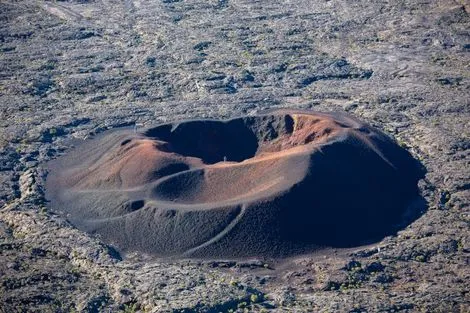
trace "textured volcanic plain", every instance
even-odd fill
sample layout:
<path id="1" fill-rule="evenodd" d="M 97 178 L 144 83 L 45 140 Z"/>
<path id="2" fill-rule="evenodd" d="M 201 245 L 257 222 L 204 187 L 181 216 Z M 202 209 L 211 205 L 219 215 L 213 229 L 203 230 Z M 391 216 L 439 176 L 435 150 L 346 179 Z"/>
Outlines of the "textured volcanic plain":
<path id="1" fill-rule="evenodd" d="M 410 205 L 418 196 L 417 182 L 423 175 L 421 168 L 409 153 L 384 134 L 348 115 L 337 113 L 322 113 L 299 111 L 276 111 L 260 115 L 223 120 L 192 120 L 155 126 L 138 132 L 128 128 L 106 132 L 77 146 L 64 156 L 50 163 L 47 181 L 47 196 L 53 210 L 64 213 L 72 223 L 82 230 L 99 235 L 122 251 L 139 251 L 162 257 L 248 257 L 253 256 L 280 257 L 309 252 L 324 247 L 349 247 L 377 240 L 396 231 Z"/>

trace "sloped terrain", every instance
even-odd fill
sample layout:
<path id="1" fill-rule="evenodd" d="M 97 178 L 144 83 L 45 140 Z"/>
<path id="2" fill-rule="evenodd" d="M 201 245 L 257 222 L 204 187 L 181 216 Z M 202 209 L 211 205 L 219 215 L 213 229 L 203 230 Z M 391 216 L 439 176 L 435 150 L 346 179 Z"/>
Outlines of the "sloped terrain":
<path id="1" fill-rule="evenodd" d="M 377 312 L 468 312 L 469 192 L 469 77 L 470 25 L 469 8 L 465 1 L 405 1 L 384 3 L 377 1 L 199 1 L 185 0 L 167 1 L 6 1 L 0 4 L 0 311 L 101 312 L 129 311 L 164 312 L 274 311 Z M 75 145 L 74 138 L 80 140 L 120 126 L 132 126 L 138 131 L 159 123 L 188 119 L 225 119 L 280 108 L 348 112 L 392 136 L 426 167 L 426 176 L 417 184 L 428 209 L 402 230 L 368 246 L 346 250 L 332 249 L 279 262 L 269 258 L 245 260 L 159 261 L 141 253 L 131 253 L 124 258 L 99 235 L 91 235 L 75 227 L 65 216 L 49 211 L 45 196 L 46 162 L 58 158 Z"/>
<path id="2" fill-rule="evenodd" d="M 174 256 L 216 258 L 253 257 L 283 257 L 319 250 L 325 246 L 348 247 L 378 240 L 394 232 L 418 200 L 417 181 L 424 176 L 419 165 L 407 152 L 382 133 L 344 114 L 278 111 L 269 114 L 238 118 L 225 121 L 199 120 L 160 125 L 140 133 L 130 129 L 111 132 L 80 144 L 65 156 L 51 162 L 47 179 L 47 195 L 55 212 L 64 214 L 75 225 L 88 232 L 100 234 L 104 240 L 124 251 L 143 252 L 162 257 Z"/>

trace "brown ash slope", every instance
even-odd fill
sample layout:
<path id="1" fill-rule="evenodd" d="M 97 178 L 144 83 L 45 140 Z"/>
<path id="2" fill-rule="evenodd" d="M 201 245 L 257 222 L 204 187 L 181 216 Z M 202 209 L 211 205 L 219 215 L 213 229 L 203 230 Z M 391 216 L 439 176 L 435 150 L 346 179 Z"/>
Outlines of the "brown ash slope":
<path id="1" fill-rule="evenodd" d="M 133 129 L 113 131 L 109 134 L 81 144 L 72 152 L 52 163 L 47 183 L 49 197 L 56 212 L 63 212 L 78 227 L 91 233 L 98 233 L 105 240 L 123 251 L 139 251 L 165 257 L 172 256 L 224 258 L 237 257 L 277 257 L 313 251 L 323 246 L 348 247 L 379 239 L 392 233 L 401 222 L 407 208 L 418 197 L 417 182 L 422 176 L 417 162 L 404 150 L 383 134 L 351 117 L 343 114 L 334 114 L 281 111 L 263 115 L 238 118 L 226 121 L 200 120 L 160 125 L 137 134 Z"/>

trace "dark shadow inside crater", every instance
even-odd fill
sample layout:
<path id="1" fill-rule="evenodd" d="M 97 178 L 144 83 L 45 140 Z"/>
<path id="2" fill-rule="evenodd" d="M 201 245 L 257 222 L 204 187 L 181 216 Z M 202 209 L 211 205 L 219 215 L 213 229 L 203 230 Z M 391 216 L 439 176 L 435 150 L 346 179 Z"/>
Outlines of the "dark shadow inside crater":
<path id="1" fill-rule="evenodd" d="M 211 164 L 225 160 L 230 161 L 239 162 L 254 156 L 258 147 L 258 140 L 251 130 L 239 121 L 230 123 L 225 123 L 218 121 L 191 121 L 186 123 L 177 125 L 173 128 L 166 126 L 167 125 L 154 128 L 146 132 L 146 135 L 157 140 L 167 141 L 172 151 L 179 154 L 185 156 L 200 158 L 205 164 Z"/>
<path id="2" fill-rule="evenodd" d="M 277 111 L 269 114 L 242 117 L 224 121 L 210 120 L 193 120 L 155 126 L 138 133 L 128 130 L 111 132 L 89 141 L 49 164 L 50 172 L 46 184 L 46 194 L 54 211 L 63 211 L 76 226 L 91 233 L 96 234 L 122 251 L 140 251 L 158 256 L 237 258 L 242 257 L 281 257 L 310 252 L 323 247 L 352 247 L 377 241 L 409 224 L 423 212 L 424 204 L 417 186 L 424 173 L 424 167 L 393 140 L 378 130 L 346 114 L 293 111 Z"/>
<path id="3" fill-rule="evenodd" d="M 236 119 L 228 121 L 204 120 L 189 121 L 172 125 L 163 125 L 152 128 L 146 131 L 145 135 L 151 138 L 167 142 L 170 150 L 184 156 L 200 158 L 207 164 L 212 164 L 222 161 L 239 162 L 254 157 L 258 151 L 260 143 L 274 140 L 284 134 L 289 134 L 293 132 L 294 120 L 289 114 L 282 116 L 248 117 Z"/>

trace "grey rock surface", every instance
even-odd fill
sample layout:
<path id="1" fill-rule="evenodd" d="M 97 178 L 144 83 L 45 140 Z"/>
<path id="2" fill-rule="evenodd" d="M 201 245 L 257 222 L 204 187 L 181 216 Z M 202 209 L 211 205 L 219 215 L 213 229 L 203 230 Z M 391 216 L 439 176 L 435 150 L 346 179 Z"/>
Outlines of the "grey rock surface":
<path id="1" fill-rule="evenodd" d="M 469 100 L 470 6 L 464 1 L 329 1 L 164 0 L 147 2 L 138 0 L 112 1 L 4 1 L 0 6 L 0 312 L 229 312 L 467 312 L 470 308 L 469 284 L 470 124 Z M 227 118 L 277 108 L 291 108 L 350 112 L 393 136 L 426 166 L 427 175 L 419 184 L 428 209 L 419 219 L 393 236 L 369 246 L 346 250 L 335 250 L 282 261 L 270 260 L 156 260 L 140 254 L 121 256 L 103 242 L 72 227 L 65 218 L 48 212 L 44 200 L 44 163 L 64 153 L 74 142 L 113 127 L 136 124 L 137 127 L 186 118 Z"/>

